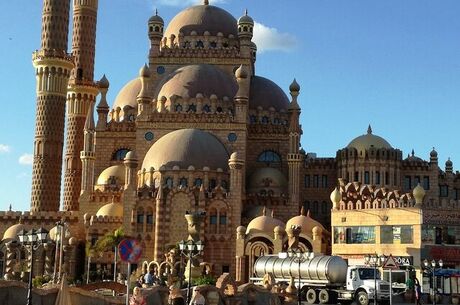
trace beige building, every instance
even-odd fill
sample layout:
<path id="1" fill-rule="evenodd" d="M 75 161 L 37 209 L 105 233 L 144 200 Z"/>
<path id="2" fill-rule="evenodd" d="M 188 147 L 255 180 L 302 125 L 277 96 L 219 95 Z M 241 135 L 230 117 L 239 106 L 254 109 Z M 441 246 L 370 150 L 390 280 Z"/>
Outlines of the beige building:
<path id="1" fill-rule="evenodd" d="M 431 281 L 423 272 L 425 268 L 423 260 L 430 262 L 434 259 L 437 263 L 442 258 L 444 269 L 460 269 L 459 252 L 460 214 L 458 210 L 460 206 L 460 202 L 444 200 L 434 206 L 428 199 L 423 188 L 419 185 L 410 193 L 402 193 L 359 183 L 345 183 L 341 180 L 340 187 L 332 192 L 331 197 L 333 204 L 331 221 L 332 225 L 332 254 L 341 256 L 347 259 L 350 264 L 365 264 L 365 255 L 393 256 L 399 266 L 396 270 L 392 270 L 392 278 L 395 283 L 394 287 L 404 288 L 411 271 L 415 271 L 418 279 L 423 280 L 425 292 L 430 287 Z M 447 293 L 458 292 L 458 284 L 456 278 L 451 279 L 446 278 L 446 282 L 437 286 Z M 383 274 L 388 279 L 388 269 Z M 456 274 L 459 272 L 450 270 Z M 439 283 L 442 277 L 438 278 Z M 437 274 L 442 272 L 438 270 Z"/>

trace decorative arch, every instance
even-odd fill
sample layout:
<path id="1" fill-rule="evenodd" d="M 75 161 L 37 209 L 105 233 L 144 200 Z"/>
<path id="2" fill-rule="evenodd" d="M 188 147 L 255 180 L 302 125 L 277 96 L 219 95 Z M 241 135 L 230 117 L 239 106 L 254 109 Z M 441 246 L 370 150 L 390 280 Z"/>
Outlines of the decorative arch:
<path id="1" fill-rule="evenodd" d="M 282 160 L 280 154 L 273 150 L 266 150 L 259 154 L 257 161 L 260 162 L 266 163 L 268 165 L 272 163 L 281 163 Z"/>
<path id="2" fill-rule="evenodd" d="M 112 155 L 111 161 L 123 161 L 126 156 L 126 155 L 130 150 L 129 148 L 123 147 L 125 148 L 120 148 L 115 151 Z"/>

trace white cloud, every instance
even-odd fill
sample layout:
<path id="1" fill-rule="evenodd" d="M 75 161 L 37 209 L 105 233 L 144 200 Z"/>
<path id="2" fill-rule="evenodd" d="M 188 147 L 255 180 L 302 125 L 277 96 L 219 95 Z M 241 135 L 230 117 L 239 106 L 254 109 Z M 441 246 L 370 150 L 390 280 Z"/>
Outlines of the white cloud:
<path id="1" fill-rule="evenodd" d="M 7 153 L 11 151 L 11 147 L 7 145 L 3 144 L 0 144 L 0 153 Z"/>
<path id="2" fill-rule="evenodd" d="M 275 51 L 281 51 L 288 52 L 293 50 L 297 46 L 298 42 L 297 38 L 293 35 L 288 33 L 279 32 L 278 29 L 269 27 L 255 21 L 254 30 L 254 35 L 253 40 L 257 46 L 258 52 Z"/>
<path id="3" fill-rule="evenodd" d="M 154 1 L 154 7 L 155 5 L 162 6 L 166 6 L 183 7 L 193 5 L 202 4 L 205 2 L 202 0 L 157 0 L 159 1 Z M 214 5 L 227 2 L 225 1 L 227 0 L 209 0 L 210 5 Z"/>
<path id="4" fill-rule="evenodd" d="M 33 156 L 34 155 L 25 153 L 26 154 L 21 155 L 18 160 L 19 164 L 24 165 L 32 165 L 33 163 Z"/>

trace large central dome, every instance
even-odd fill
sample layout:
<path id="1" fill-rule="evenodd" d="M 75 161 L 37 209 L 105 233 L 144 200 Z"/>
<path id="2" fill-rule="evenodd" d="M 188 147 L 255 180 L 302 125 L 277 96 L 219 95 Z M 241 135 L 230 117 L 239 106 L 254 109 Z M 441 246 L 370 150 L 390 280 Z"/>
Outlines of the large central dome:
<path id="1" fill-rule="evenodd" d="M 175 165 L 182 169 L 188 169 L 189 165 L 198 169 L 203 169 L 203 167 L 207 167 L 213 170 L 220 168 L 224 170 L 228 168 L 228 162 L 229 156 L 227 151 L 223 144 L 213 135 L 207 132 L 197 129 L 181 129 L 169 133 L 165 135 L 152 145 L 145 157 L 143 163 L 142 168 L 149 170 L 152 166 L 157 171 L 164 165 L 167 169 L 172 169 Z"/>
<path id="2" fill-rule="evenodd" d="M 237 21 L 231 14 L 224 10 L 215 6 L 204 4 L 206 5 L 199 5 L 188 8 L 176 15 L 169 24 L 165 32 L 165 37 L 169 38 L 172 34 L 178 37 L 180 32 L 187 36 L 191 35 L 191 31 L 195 31 L 197 35 L 202 35 L 207 31 L 211 35 L 216 37 L 218 33 L 222 33 L 226 38 L 231 34 L 232 35 L 237 36 Z"/>
<path id="3" fill-rule="evenodd" d="M 159 99 L 163 96 L 169 98 L 174 95 L 181 97 L 194 97 L 199 93 L 208 98 L 212 95 L 216 95 L 220 100 L 225 96 L 231 99 L 234 97 L 237 91 L 237 83 L 231 76 L 214 65 L 200 64 L 198 65 L 188 65 L 180 68 L 171 73 L 163 82 L 157 95 Z"/>

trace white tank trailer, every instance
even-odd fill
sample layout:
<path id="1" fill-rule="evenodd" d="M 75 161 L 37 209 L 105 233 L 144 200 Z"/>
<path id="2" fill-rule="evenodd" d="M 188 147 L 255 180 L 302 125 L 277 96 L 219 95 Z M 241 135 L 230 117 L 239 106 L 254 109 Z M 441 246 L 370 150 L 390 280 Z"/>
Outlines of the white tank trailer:
<path id="1" fill-rule="evenodd" d="M 366 266 L 348 266 L 347 262 L 339 256 L 316 255 L 308 260 L 301 262 L 295 257 L 280 258 L 280 257 L 273 255 L 259 257 L 256 261 L 254 267 L 254 277 L 250 279 L 255 283 L 262 283 L 263 277 L 267 274 L 272 274 L 276 282 L 284 282 L 289 283 L 292 277 L 295 279 L 295 284 L 298 289 L 299 275 L 300 270 L 301 296 L 309 304 L 335 304 L 338 300 L 345 301 L 355 301 L 361 305 L 366 305 L 377 296 L 377 300 L 381 303 L 385 303 L 389 302 L 390 294 L 390 284 L 380 279 L 380 272 L 372 267 Z"/>

